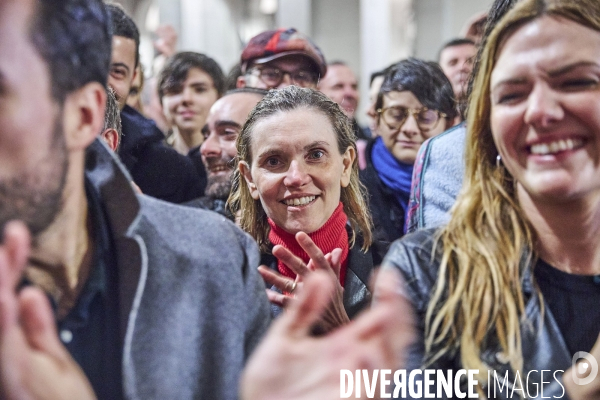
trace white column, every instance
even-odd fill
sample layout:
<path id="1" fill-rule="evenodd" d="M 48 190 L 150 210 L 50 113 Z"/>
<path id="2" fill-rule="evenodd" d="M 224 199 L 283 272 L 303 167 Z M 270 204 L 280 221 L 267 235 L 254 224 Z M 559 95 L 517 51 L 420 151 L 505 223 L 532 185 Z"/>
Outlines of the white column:
<path id="1" fill-rule="evenodd" d="M 364 115 L 369 105 L 367 100 L 370 74 L 413 54 L 416 30 L 412 0 L 360 0 L 360 40 L 361 62 L 361 94 L 364 100 L 361 106 L 361 111 L 357 116 L 364 121 Z"/>
<path id="2" fill-rule="evenodd" d="M 194 51 L 203 53 L 215 59 L 221 66 L 225 73 L 239 60 L 240 46 L 238 32 L 226 0 L 181 0 L 181 25 L 179 50 Z"/>
<path id="3" fill-rule="evenodd" d="M 286 28 L 293 27 L 299 31 L 309 36 L 312 36 L 312 13 L 311 0 L 279 0 L 279 4 L 276 17 L 276 21 L 277 27 L 282 27 Z"/>

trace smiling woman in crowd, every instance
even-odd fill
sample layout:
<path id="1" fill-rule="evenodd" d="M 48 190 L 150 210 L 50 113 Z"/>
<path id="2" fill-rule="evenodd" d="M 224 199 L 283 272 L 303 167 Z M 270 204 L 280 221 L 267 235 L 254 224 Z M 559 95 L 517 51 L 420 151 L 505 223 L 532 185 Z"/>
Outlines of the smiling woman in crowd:
<path id="1" fill-rule="evenodd" d="M 172 130 L 170 139 L 173 147 L 182 154 L 187 155 L 189 151 L 197 148 L 202 144 L 204 137 L 201 131 L 205 124 L 210 108 L 224 92 L 225 78 L 221 68 L 215 60 L 203 54 L 192 52 L 179 52 L 169 59 L 160 74 L 158 85 L 159 95 L 165 116 Z"/>
<path id="2" fill-rule="evenodd" d="M 402 61 L 389 68 L 375 102 L 377 130 L 380 136 L 368 145 L 366 153 L 368 167 L 361 172 L 361 180 L 368 188 L 370 210 L 373 217 L 376 238 L 389 243 L 403 235 L 412 179 L 413 167 L 419 147 L 426 139 L 438 135 L 451 126 L 457 114 L 452 86 L 437 63 L 411 58 Z"/>
<path id="3" fill-rule="evenodd" d="M 358 177 L 355 137 L 347 118 L 338 106 L 321 93 L 314 90 L 292 86 L 268 93 L 251 113 L 238 139 L 237 145 L 239 168 L 234 177 L 233 190 L 230 201 L 234 212 L 240 211 L 240 226 L 254 237 L 263 253 L 263 264 L 270 268 L 260 267 L 264 279 L 282 292 L 269 291 L 269 298 L 277 304 L 284 305 L 301 281 L 301 276 L 309 273 L 312 268 L 323 269 L 338 281 L 336 299 L 333 303 L 335 325 L 346 321 L 367 305 L 371 297 L 366 285 L 373 266 L 379 264 L 382 256 L 372 247 L 371 222 Z"/>
<path id="4" fill-rule="evenodd" d="M 564 388 L 570 394 L 575 387 L 571 378 L 540 376 L 542 370 L 568 370 L 578 352 L 591 352 L 600 330 L 600 174 L 600 4 L 595 0 L 522 0 L 496 25 L 484 49 L 469 108 L 465 184 L 447 226 L 439 231 L 424 230 L 394 243 L 384 262 L 385 267 L 395 267 L 403 271 L 420 323 L 420 340 L 411 355 L 411 367 L 479 369 L 480 389 L 486 388 L 488 367 L 502 375 L 509 370 L 509 383 L 514 384 L 518 371 L 529 397 L 540 392 L 535 385 L 542 385 L 544 397 L 562 397 Z"/>
<path id="5" fill-rule="evenodd" d="M 207 173 L 200 152 L 200 147 L 205 139 L 201 129 L 205 126 L 209 111 L 212 106 L 223 94 L 225 85 L 225 78 L 221 68 L 215 60 L 204 54 L 193 52 L 180 52 L 171 57 L 165 65 L 160 74 L 158 82 L 158 92 L 165 118 L 170 128 L 170 133 L 167 139 L 167 143 L 180 153 L 191 158 L 200 178 L 200 184 L 203 192 L 207 183 Z"/>

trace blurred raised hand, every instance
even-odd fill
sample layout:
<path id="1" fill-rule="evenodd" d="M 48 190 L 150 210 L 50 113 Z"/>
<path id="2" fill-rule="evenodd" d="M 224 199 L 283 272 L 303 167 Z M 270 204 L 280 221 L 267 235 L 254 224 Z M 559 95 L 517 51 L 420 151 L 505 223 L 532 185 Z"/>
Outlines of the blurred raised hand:
<path id="1" fill-rule="evenodd" d="M 76 399 L 80 400 L 95 399 L 93 391 L 83 372 L 60 342 L 58 337 L 53 314 L 47 298 L 43 292 L 37 288 L 29 287 L 17 292 L 17 288 L 26 265 L 30 250 L 30 240 L 29 233 L 25 225 L 19 222 L 10 222 L 5 226 L 3 243 L 0 247 L 0 400 L 17 400 L 26 399 L 43 400 Z"/>
<path id="2" fill-rule="evenodd" d="M 306 277 L 303 289 L 282 316 L 274 322 L 267 335 L 250 359 L 243 374 L 240 388 L 241 398 L 245 400 L 308 400 L 319 399 L 324 400 L 340 398 L 340 377 L 342 369 L 352 370 L 366 369 L 371 372 L 375 369 L 398 369 L 404 364 L 405 350 L 412 341 L 414 334 L 413 314 L 411 304 L 401 293 L 401 281 L 398 273 L 390 269 L 381 272 L 376 287 L 378 295 L 371 309 L 367 310 L 355 320 L 325 335 L 315 336 L 311 334 L 312 327 L 319 320 L 334 292 L 334 283 L 324 271 L 318 270 Z"/>

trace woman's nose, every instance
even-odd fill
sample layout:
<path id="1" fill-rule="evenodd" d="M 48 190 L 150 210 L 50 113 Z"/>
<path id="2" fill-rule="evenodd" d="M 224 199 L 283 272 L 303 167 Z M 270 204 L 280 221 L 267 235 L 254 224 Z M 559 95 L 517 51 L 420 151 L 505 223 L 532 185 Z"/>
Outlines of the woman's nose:
<path id="1" fill-rule="evenodd" d="M 564 111 L 556 92 L 546 84 L 537 84 L 529 94 L 527 101 L 527 109 L 525 113 L 524 120 L 527 124 L 537 126 L 542 128 L 546 128 L 553 122 L 560 120 L 564 117 Z"/>
<path id="2" fill-rule="evenodd" d="M 409 114 L 408 116 L 401 127 L 400 131 L 410 137 L 417 135 L 420 131 L 420 129 L 418 125 L 415 117 L 413 114 Z"/>
<path id="3" fill-rule="evenodd" d="M 302 186 L 308 182 L 310 178 L 307 172 L 305 164 L 294 159 L 290 164 L 285 176 L 284 183 L 285 185 L 291 187 L 298 187 Z"/>

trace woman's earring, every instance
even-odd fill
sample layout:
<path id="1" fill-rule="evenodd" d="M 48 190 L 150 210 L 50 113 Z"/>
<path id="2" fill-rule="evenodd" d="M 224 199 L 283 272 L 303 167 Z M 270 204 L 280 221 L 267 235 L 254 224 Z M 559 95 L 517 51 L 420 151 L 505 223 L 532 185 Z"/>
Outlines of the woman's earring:
<path id="1" fill-rule="evenodd" d="M 497 168 L 500 168 L 502 163 L 502 159 L 501 155 L 498 154 L 496 158 L 496 164 Z"/>

